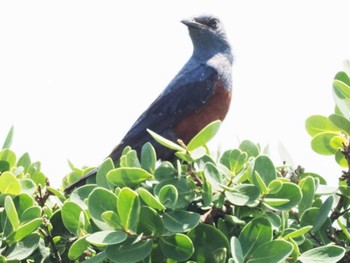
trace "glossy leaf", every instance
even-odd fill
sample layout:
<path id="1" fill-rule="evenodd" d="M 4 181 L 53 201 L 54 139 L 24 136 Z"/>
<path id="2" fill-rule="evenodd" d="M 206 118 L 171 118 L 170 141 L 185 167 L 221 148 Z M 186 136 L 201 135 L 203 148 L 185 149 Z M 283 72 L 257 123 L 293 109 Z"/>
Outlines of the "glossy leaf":
<path id="1" fill-rule="evenodd" d="M 308 133 L 313 137 L 321 133 L 337 133 L 338 131 L 337 127 L 326 117 L 321 115 L 313 115 L 308 118 L 305 122 L 305 127 Z"/>
<path id="2" fill-rule="evenodd" d="M 9 131 L 3 144 L 2 149 L 7 149 L 5 148 L 9 149 L 11 146 L 13 140 L 14 128 L 13 126 L 12 126 Z"/>
<path id="3" fill-rule="evenodd" d="M 127 239 L 127 235 L 125 232 L 121 231 L 108 230 L 106 231 L 102 231 L 96 232 L 88 236 L 87 235 L 86 241 L 94 245 L 99 246 L 105 246 L 117 244 L 121 243 Z"/>
<path id="4" fill-rule="evenodd" d="M 314 248 L 307 251 L 301 254 L 298 258 L 302 263 L 311 263 L 320 262 L 335 263 L 339 261 L 343 257 L 345 253 L 345 249 L 341 247 L 332 245 L 326 245 L 328 246 L 323 246 Z"/>
<path id="5" fill-rule="evenodd" d="M 214 164 L 210 163 L 206 163 L 204 167 L 204 175 L 207 181 L 209 181 L 214 191 L 223 189 L 222 188 L 221 185 L 224 184 L 225 184 L 224 178 L 220 172 Z"/>
<path id="6" fill-rule="evenodd" d="M 334 133 L 320 133 L 313 138 L 311 142 L 311 146 L 314 151 L 320 154 L 325 155 L 331 155 L 335 154 L 338 150 L 342 148 L 343 144 L 344 142 L 345 144 L 345 138 Z"/>
<path id="7" fill-rule="evenodd" d="M 329 119 L 334 126 L 335 126 L 343 132 L 348 135 L 350 135 L 350 121 L 344 117 L 340 115 L 334 114 L 333 114 L 329 116 Z"/>
<path id="8" fill-rule="evenodd" d="M 254 171 L 258 173 L 266 185 L 270 185 L 268 184 L 275 179 L 276 179 L 276 171 L 274 166 L 270 158 L 264 155 L 259 155 L 255 160 L 253 171 Z M 260 186 L 255 176 L 255 173 L 253 172 L 252 177 L 253 181 L 256 186 Z"/>
<path id="9" fill-rule="evenodd" d="M 182 232 L 186 232 L 190 230 L 198 225 L 200 220 L 200 215 L 196 213 L 192 212 L 179 210 L 180 211 L 173 211 L 164 213 L 163 217 L 164 223 L 165 228 L 170 231 L 175 233 Z"/>
<path id="10" fill-rule="evenodd" d="M 243 184 L 235 186 L 234 187 L 226 191 L 225 190 L 225 195 L 228 201 L 235 205 L 239 206 L 243 206 L 248 205 L 253 203 L 258 199 L 260 195 L 260 191 L 259 190 L 256 186 L 249 184 Z"/>
<path id="11" fill-rule="evenodd" d="M 19 182 L 15 176 L 10 172 L 5 172 L 1 174 L 0 179 L 0 192 L 3 194 L 11 194 L 16 195 L 20 193 L 21 191 L 21 186 Z"/>
<path id="12" fill-rule="evenodd" d="M 337 79 L 337 75 L 336 78 L 333 82 L 333 95 L 337 106 L 341 112 L 343 116 L 349 119 L 350 117 L 350 86 L 342 80 L 341 79 Z"/>
<path id="13" fill-rule="evenodd" d="M 151 143 L 147 142 L 147 143 L 143 145 L 141 152 L 141 164 L 142 168 L 150 173 L 153 173 L 155 169 L 156 165 L 157 158 L 155 149 L 154 148 Z"/>
<path id="14" fill-rule="evenodd" d="M 15 165 L 16 161 L 16 156 L 14 152 L 12 150 L 8 149 L 4 149 L 0 151 L 0 160 L 2 161 L 6 161 L 9 165 L 9 167 L 13 167 Z"/>
<path id="15" fill-rule="evenodd" d="M 242 249 L 244 257 L 245 258 L 249 257 L 254 251 L 258 247 L 267 242 L 272 240 L 272 226 L 269 220 L 266 218 L 260 217 L 262 218 L 256 218 L 249 222 L 243 229 L 240 234 L 238 238 L 240 242 Z"/>
<path id="16" fill-rule="evenodd" d="M 96 174 L 96 182 L 98 186 L 109 189 L 113 189 L 112 185 L 109 182 L 107 178 L 107 176 L 108 172 L 114 169 L 114 164 L 112 160 L 113 159 L 107 158 L 101 165 L 98 169 L 98 170 Z"/>
<path id="17" fill-rule="evenodd" d="M 86 241 L 86 236 L 79 238 L 71 245 L 69 249 L 68 254 L 69 259 L 74 260 L 80 257 L 88 247 L 90 244 L 90 243 Z"/>
<path id="18" fill-rule="evenodd" d="M 151 253 L 153 244 L 152 240 L 144 240 L 138 241 L 136 242 L 135 240 L 130 238 L 129 240 L 120 244 L 109 246 L 107 247 L 106 252 L 107 257 L 116 263 L 123 263 L 127 262 L 129 263 L 138 262 L 142 260 L 148 256 Z"/>
<path id="19" fill-rule="evenodd" d="M 266 198 L 270 199 L 269 205 L 278 210 L 288 210 L 299 204 L 302 198 L 302 193 L 300 189 L 297 185 L 292 183 L 287 182 L 283 184 L 281 188 L 277 193 L 271 194 L 266 195 Z M 282 200 L 287 198 L 288 202 L 280 204 L 273 204 L 271 203 L 272 199 L 279 199 Z"/>
<path id="20" fill-rule="evenodd" d="M 89 195 L 87 204 L 88 204 L 89 211 L 93 220 L 98 227 L 102 230 L 112 230 L 112 227 L 107 224 L 102 218 L 102 214 L 107 211 L 117 212 L 117 198 L 115 194 L 106 189 L 98 187 L 93 190 L 90 195 Z"/>
<path id="21" fill-rule="evenodd" d="M 160 247 L 164 255 L 168 258 L 178 261 L 185 261 L 189 259 L 193 253 L 194 252 L 194 248 L 191 239 L 185 235 L 178 233 L 177 234 L 170 236 L 161 238 L 160 241 Z"/>
<path id="22" fill-rule="evenodd" d="M 122 225 L 125 229 L 127 231 L 131 231 L 136 232 L 139 219 L 141 205 L 140 207 L 140 201 L 137 193 L 132 190 L 128 188 L 123 188 L 120 192 L 118 196 L 117 204 L 117 208 L 120 219 L 120 221 Z"/>
<path id="23" fill-rule="evenodd" d="M 17 165 L 18 167 L 22 167 L 24 168 L 24 172 L 26 172 L 29 167 L 30 167 L 31 163 L 30 157 L 28 153 L 24 153 L 18 160 Z"/>
<path id="24" fill-rule="evenodd" d="M 42 223 L 42 218 L 38 218 L 24 224 L 21 224 L 16 231 L 12 232 L 6 239 L 7 242 L 11 244 L 15 242 L 17 242 L 28 236 L 38 229 Z"/>
<path id="25" fill-rule="evenodd" d="M 166 185 L 161 188 L 158 194 L 158 197 L 161 203 L 170 208 L 175 208 L 178 198 L 178 192 L 175 186 L 170 184 L 168 185 Z"/>
<path id="26" fill-rule="evenodd" d="M 192 138 L 190 142 L 188 143 L 187 148 L 189 151 L 193 151 L 195 149 L 208 143 L 216 134 L 220 128 L 221 124 L 221 121 L 219 120 L 212 122 L 203 128 L 196 136 Z"/>
<path id="27" fill-rule="evenodd" d="M 33 233 L 22 239 L 22 240 L 15 243 L 11 246 L 9 248 L 6 253 L 6 256 L 7 260 L 24 260 L 28 258 L 38 247 L 40 238 L 39 234 L 35 233 Z"/>
<path id="28" fill-rule="evenodd" d="M 148 133 L 159 143 L 164 146 L 170 149 L 177 151 L 186 151 L 186 149 L 185 149 L 179 145 L 163 137 L 152 131 L 148 129 L 147 128 Z"/>
<path id="29" fill-rule="evenodd" d="M 234 236 L 232 236 L 231 241 L 231 249 L 232 259 L 233 259 L 235 263 L 244 263 L 244 257 L 242 249 L 240 242 L 238 238 Z"/>
<path id="30" fill-rule="evenodd" d="M 65 227 L 73 234 L 79 236 L 82 234 L 81 231 L 91 232 L 91 227 L 88 218 L 85 212 L 80 206 L 75 203 L 68 201 L 64 203 L 61 211 L 62 215 L 62 220 Z M 86 225 L 82 226 L 80 221 L 81 219 L 81 215 L 83 215 L 83 221 L 84 219 Z"/>
<path id="31" fill-rule="evenodd" d="M 311 207 L 311 206 L 313 202 L 316 189 L 315 183 L 313 178 L 309 177 L 305 177 L 307 178 L 303 178 L 300 182 L 299 185 L 302 192 L 302 199 L 298 206 L 299 210 L 299 214 L 302 215 L 305 210 Z"/>
<path id="32" fill-rule="evenodd" d="M 4 206 L 7 217 L 9 220 L 12 226 L 13 230 L 17 230 L 19 226 L 20 222 L 18 216 L 17 211 L 14 204 L 12 199 L 10 196 L 6 196 L 5 198 L 5 202 Z"/>
<path id="33" fill-rule="evenodd" d="M 313 227 L 314 226 L 307 226 L 303 227 L 299 229 L 289 233 L 288 234 L 284 236 L 284 239 L 292 238 L 296 238 L 301 236 L 305 234 L 310 231 Z"/>
<path id="34" fill-rule="evenodd" d="M 141 183 L 146 181 L 147 180 L 153 179 L 153 175 L 147 172 L 147 171 L 140 168 L 132 167 L 120 167 L 122 168 L 117 168 L 108 172 L 107 177 L 108 181 L 114 185 L 121 187 L 134 187 Z"/>
<path id="35" fill-rule="evenodd" d="M 138 231 L 139 233 L 143 233 L 147 235 L 157 236 L 161 236 L 165 231 L 165 229 L 163 221 L 159 214 L 153 209 L 149 207 L 145 206 L 143 206 L 142 208 L 141 206 L 140 218 L 139 222 Z"/>
<path id="36" fill-rule="evenodd" d="M 195 196 L 195 186 L 192 181 L 186 179 L 186 178 L 181 177 L 179 178 L 175 178 L 166 180 L 162 180 L 154 189 L 154 195 L 159 196 L 160 191 L 164 186 L 168 185 L 172 185 L 177 189 L 178 195 L 178 196 L 175 209 L 180 209 L 188 207 L 188 206 L 191 202 Z"/>
<path id="37" fill-rule="evenodd" d="M 188 232 L 188 237 L 191 239 L 194 246 L 194 252 L 190 260 L 201 262 L 205 258 L 207 262 L 216 263 L 222 262 L 215 256 L 215 252 L 221 249 L 228 251 L 229 249 L 229 243 L 225 235 L 220 231 L 214 227 L 210 225 L 204 224 L 199 224 L 197 227 Z"/>
<path id="38" fill-rule="evenodd" d="M 176 171 L 174 167 L 170 162 L 166 161 L 167 162 L 162 162 L 156 169 L 154 172 L 154 176 L 156 180 L 160 181 L 174 178 Z"/>
<path id="39" fill-rule="evenodd" d="M 332 208 L 333 203 L 334 199 L 333 196 L 329 196 L 324 202 L 320 208 L 316 217 L 316 219 L 313 225 L 313 232 L 317 232 L 329 217 L 329 214 Z"/>
<path id="40" fill-rule="evenodd" d="M 165 210 L 166 207 L 154 196 L 144 188 L 139 188 L 138 187 L 137 192 L 143 201 L 149 206 L 153 208 L 161 211 Z"/>
<path id="41" fill-rule="evenodd" d="M 247 262 L 250 263 L 264 263 L 269 262 L 280 263 L 284 263 L 293 250 L 293 245 L 290 243 L 286 241 L 282 240 L 273 240 L 267 242 L 256 248 Z"/>
<path id="42" fill-rule="evenodd" d="M 260 150 L 258 146 L 252 142 L 248 140 L 245 140 L 241 142 L 239 146 L 239 149 L 247 153 L 249 157 L 257 157 L 259 154 Z"/>

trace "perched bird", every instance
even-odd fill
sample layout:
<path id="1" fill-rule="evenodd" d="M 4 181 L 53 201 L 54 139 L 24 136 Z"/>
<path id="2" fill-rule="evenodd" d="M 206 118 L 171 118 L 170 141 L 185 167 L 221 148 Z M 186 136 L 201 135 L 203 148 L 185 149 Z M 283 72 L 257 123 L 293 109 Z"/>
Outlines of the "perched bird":
<path id="1" fill-rule="evenodd" d="M 214 120 L 223 120 L 227 114 L 231 100 L 231 90 L 232 86 L 231 73 L 233 58 L 230 45 L 222 23 L 217 17 L 210 15 L 202 15 L 180 21 L 187 26 L 193 45 L 193 53 L 189 60 L 161 94 L 137 120 L 119 144 L 114 149 L 108 157 L 117 163 L 124 148 L 130 146 L 139 153 L 146 142 L 151 142 L 155 148 L 159 159 L 166 160 L 171 158 L 174 152 L 154 141 L 146 129 L 150 129 L 168 139 L 174 141 L 181 139 L 184 143 L 188 143 L 201 129 Z M 69 193 L 75 188 L 84 184 L 88 178 L 96 174 L 97 169 L 81 178 L 64 190 Z"/>

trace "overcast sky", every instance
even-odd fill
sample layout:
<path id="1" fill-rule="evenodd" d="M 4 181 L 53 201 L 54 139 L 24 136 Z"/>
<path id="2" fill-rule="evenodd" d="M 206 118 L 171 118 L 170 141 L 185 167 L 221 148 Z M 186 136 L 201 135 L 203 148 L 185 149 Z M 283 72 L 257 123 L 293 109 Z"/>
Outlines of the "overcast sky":
<path id="1" fill-rule="evenodd" d="M 179 1 L 0 1 L 0 87 L 1 105 L 0 138 L 4 139 L 9 128 L 15 126 L 13 149 L 18 155 L 28 151 L 33 161 L 42 161 L 42 169 L 54 186 L 59 186 L 64 175 L 69 172 L 67 158 L 78 167 L 84 165 L 94 166 L 99 164 L 110 152 L 138 117 L 166 86 L 191 55 L 192 46 L 187 29 L 179 20 L 200 13 L 212 13 L 220 17 L 224 23 L 234 50 L 235 60 L 233 71 L 233 94 L 232 107 L 215 141 L 211 143 L 211 149 L 215 151 L 219 144 L 224 149 L 237 147 L 241 140 L 249 139 L 262 145 L 270 144 L 270 152 L 274 152 L 279 141 L 288 149 L 295 165 L 300 164 L 310 171 L 320 173 L 334 186 L 341 171 L 331 157 L 319 156 L 310 149 L 310 138 L 304 128 L 305 119 L 313 114 L 329 115 L 333 112 L 332 81 L 336 72 L 342 70 L 344 60 L 350 59 L 350 39 L 349 28 L 350 6 L 346 1 Z M 274 156 L 274 164 L 280 165 L 282 160 Z"/>

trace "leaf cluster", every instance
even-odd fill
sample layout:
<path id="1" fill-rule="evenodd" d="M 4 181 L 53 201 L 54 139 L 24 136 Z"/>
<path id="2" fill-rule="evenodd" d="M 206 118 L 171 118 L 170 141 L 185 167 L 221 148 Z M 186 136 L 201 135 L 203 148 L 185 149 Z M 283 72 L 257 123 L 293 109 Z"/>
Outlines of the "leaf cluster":
<path id="1" fill-rule="evenodd" d="M 237 148 L 228 150 L 216 157 L 210 153 L 207 144 L 219 130 L 221 123 L 217 120 L 206 127 L 186 145 L 182 141 L 172 142 L 149 130 L 149 132 L 157 142 L 173 150 L 176 157 L 173 162 L 157 160 L 156 152 L 150 143 L 144 144 L 140 157 L 131 147 L 126 147 L 117 165 L 110 159 L 106 159 L 99 168 L 95 178 L 89 179 L 87 184 L 74 190 L 70 195 L 65 195 L 62 190 L 52 188 L 40 168 L 40 163 L 31 161 L 27 152 L 18 159 L 10 147 L 13 135 L 13 128 L 9 133 L 0 152 L 0 262 L 9 262 L 206 262 L 254 263 L 263 262 L 335 262 L 347 260 L 350 239 L 349 226 L 350 148 L 349 144 L 350 124 L 350 82 L 345 72 L 336 75 L 334 86 L 334 94 L 337 107 L 335 113 L 328 117 L 312 116 L 306 122 L 306 127 L 312 138 L 312 148 L 318 153 L 332 155 L 341 166 L 349 168 L 341 175 L 339 188 L 329 188 L 321 175 L 306 172 L 300 167 L 276 166 L 268 155 L 264 154 L 259 145 L 247 140 L 241 142 Z M 93 168 L 78 169 L 70 163 L 72 170 L 64 179 L 62 187 L 66 187 Z"/>

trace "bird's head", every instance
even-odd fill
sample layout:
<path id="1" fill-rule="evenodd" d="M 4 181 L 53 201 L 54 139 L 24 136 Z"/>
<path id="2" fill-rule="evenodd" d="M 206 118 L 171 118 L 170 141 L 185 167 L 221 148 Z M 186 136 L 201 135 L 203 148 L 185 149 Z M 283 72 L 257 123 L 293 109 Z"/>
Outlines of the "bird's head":
<path id="1" fill-rule="evenodd" d="M 228 40 L 226 35 L 224 27 L 220 19 L 215 16 L 207 14 L 189 18 L 180 21 L 188 27 L 190 36 L 194 47 L 194 53 L 203 56 L 205 53 L 209 56 L 215 55 L 217 53 L 226 53 L 231 54 L 231 48 Z"/>

